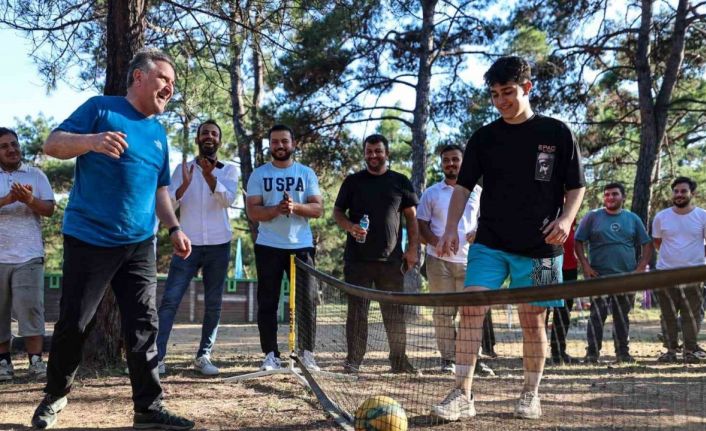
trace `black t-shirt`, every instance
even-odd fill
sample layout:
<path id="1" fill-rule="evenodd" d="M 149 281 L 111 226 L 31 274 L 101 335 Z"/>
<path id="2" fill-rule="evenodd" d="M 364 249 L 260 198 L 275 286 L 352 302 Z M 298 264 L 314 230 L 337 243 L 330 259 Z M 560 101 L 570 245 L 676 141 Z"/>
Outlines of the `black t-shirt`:
<path id="1" fill-rule="evenodd" d="M 354 223 L 358 223 L 365 213 L 369 216 L 370 222 L 365 243 L 358 243 L 352 235 L 348 234 L 344 256 L 345 261 L 402 261 L 401 234 L 402 228 L 401 224 L 402 210 L 418 205 L 418 198 L 409 179 L 402 174 L 389 170 L 381 175 L 374 175 L 365 170 L 350 175 L 346 178 L 341 186 L 335 203 L 336 207 L 347 213 L 349 219 Z"/>
<path id="2" fill-rule="evenodd" d="M 523 123 L 514 125 L 499 119 L 481 128 L 473 134 L 467 145 L 457 184 L 471 190 L 482 175 L 484 184 L 481 199 L 479 225 L 476 242 L 492 248 L 534 258 L 554 257 L 562 254 L 562 246 L 545 244 L 543 228 L 558 217 L 563 209 L 565 191 L 583 187 L 585 182 L 578 143 L 568 126 L 559 120 L 540 115 L 536 115 Z"/>

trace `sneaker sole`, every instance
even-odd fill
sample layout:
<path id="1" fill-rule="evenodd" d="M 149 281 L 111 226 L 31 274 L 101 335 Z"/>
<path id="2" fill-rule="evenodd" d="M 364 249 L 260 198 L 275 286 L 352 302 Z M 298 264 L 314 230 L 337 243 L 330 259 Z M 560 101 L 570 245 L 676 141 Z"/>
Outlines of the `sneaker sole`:
<path id="1" fill-rule="evenodd" d="M 541 410 L 536 414 L 522 414 L 517 412 L 513 413 L 515 418 L 526 419 L 538 419 L 540 418 L 542 414 Z"/>
<path id="2" fill-rule="evenodd" d="M 204 372 L 202 369 L 194 367 L 194 370 L 205 376 L 215 376 L 219 375 L 219 371 L 214 372 L 212 373 Z"/>
<path id="3" fill-rule="evenodd" d="M 476 412 L 474 411 L 464 414 L 460 413 L 457 415 L 446 415 L 439 412 L 433 408 L 430 412 L 431 415 L 446 421 L 455 422 L 464 419 L 468 419 L 476 416 Z"/>
<path id="4" fill-rule="evenodd" d="M 157 423 L 141 423 L 139 424 L 133 424 L 133 429 L 152 429 L 175 430 L 188 430 L 193 429 L 195 425 L 182 426 L 172 425 Z"/>

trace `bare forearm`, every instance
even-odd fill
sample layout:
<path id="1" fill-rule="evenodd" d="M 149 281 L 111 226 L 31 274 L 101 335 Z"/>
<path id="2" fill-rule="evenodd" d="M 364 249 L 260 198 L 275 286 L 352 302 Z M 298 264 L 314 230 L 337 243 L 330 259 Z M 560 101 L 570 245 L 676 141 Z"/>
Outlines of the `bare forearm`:
<path id="1" fill-rule="evenodd" d="M 50 156 L 60 159 L 70 159 L 81 155 L 91 151 L 94 135 L 90 134 L 83 135 L 70 133 L 61 131 L 54 131 L 49 136 L 43 146 L 44 153 Z"/>
<path id="2" fill-rule="evenodd" d="M 416 210 L 414 207 L 403 209 L 406 222 L 408 245 L 410 249 L 414 248 L 416 250 L 419 245 L 419 230 L 417 221 L 416 216 Z"/>
<path id="3" fill-rule="evenodd" d="M 160 187 L 156 193 L 156 210 L 157 216 L 162 223 L 168 228 L 179 225 L 179 223 L 174 212 L 168 193 L 167 187 Z"/>
<path id="4" fill-rule="evenodd" d="M 470 191 L 464 187 L 459 185 L 455 185 L 449 205 L 448 209 L 447 220 L 445 228 L 445 232 L 456 232 L 459 221 L 463 213 L 470 194 Z"/>
<path id="5" fill-rule="evenodd" d="M 429 225 L 430 221 L 421 220 L 417 219 L 420 235 L 420 239 L 423 243 L 428 244 L 432 246 L 436 246 L 439 238 L 432 232 Z"/>
<path id="6" fill-rule="evenodd" d="M 641 250 L 641 257 L 639 263 L 638 261 L 638 266 L 639 268 L 646 267 L 649 263 L 651 259 L 653 251 L 653 248 L 651 242 L 649 243 L 643 244 Z"/>
<path id="7" fill-rule="evenodd" d="M 31 202 L 26 205 L 31 209 L 37 214 L 41 216 L 48 217 L 52 216 L 54 212 L 55 205 L 54 201 L 50 200 L 43 200 L 34 198 Z"/>
<path id="8" fill-rule="evenodd" d="M 265 206 L 260 204 L 256 204 L 246 203 L 248 217 L 253 221 L 258 222 L 269 221 L 275 218 L 280 214 L 278 206 Z"/>
<path id="9" fill-rule="evenodd" d="M 588 265 L 589 263 L 586 257 L 584 249 L 583 242 L 579 241 L 575 241 L 574 248 L 575 246 L 575 253 L 577 258 L 582 265 Z"/>
<path id="10" fill-rule="evenodd" d="M 566 191 L 566 198 L 562 215 L 565 219 L 573 221 L 576 217 L 581 205 L 584 195 L 585 191 L 585 187 Z"/>
<path id="11" fill-rule="evenodd" d="M 323 212 L 323 204 L 315 202 L 309 202 L 311 203 L 299 204 L 300 203 L 294 204 L 293 213 L 300 216 L 308 218 L 318 218 L 322 216 Z"/>
<path id="12" fill-rule="evenodd" d="M 334 219 L 339 227 L 343 229 L 344 231 L 349 232 L 352 230 L 354 223 L 352 223 L 342 210 L 334 206 L 333 215 Z"/>

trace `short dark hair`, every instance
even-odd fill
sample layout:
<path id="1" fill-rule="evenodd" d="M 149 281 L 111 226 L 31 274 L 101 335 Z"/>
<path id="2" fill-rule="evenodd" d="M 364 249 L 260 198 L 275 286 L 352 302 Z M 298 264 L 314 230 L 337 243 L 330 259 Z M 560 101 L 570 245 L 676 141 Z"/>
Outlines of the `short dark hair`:
<path id="1" fill-rule="evenodd" d="M 457 144 L 448 144 L 444 146 L 443 146 L 439 152 L 440 157 L 441 155 L 442 157 L 444 153 L 451 151 L 460 151 L 463 155 L 464 151 L 464 148 Z"/>
<path id="2" fill-rule="evenodd" d="M 271 140 L 271 135 L 273 132 L 280 131 L 285 131 L 289 132 L 291 140 L 295 142 L 295 138 L 293 130 L 288 126 L 283 124 L 276 124 L 270 128 L 267 134 L 269 140 L 270 138 Z"/>
<path id="3" fill-rule="evenodd" d="M 200 134 L 200 131 L 203 126 L 209 124 L 215 125 L 219 132 L 219 138 L 223 137 L 222 136 L 222 132 L 220 127 L 215 120 L 211 119 L 208 119 L 200 124 L 197 129 L 197 138 Z"/>
<path id="4" fill-rule="evenodd" d="M 620 190 L 622 196 L 624 197 L 626 196 L 625 189 L 625 188 L 622 183 L 618 182 L 613 182 L 605 185 L 603 189 L 604 192 L 609 189 L 613 189 L 616 188 Z"/>
<path id="5" fill-rule="evenodd" d="M 363 142 L 363 150 L 365 150 L 366 143 L 367 144 L 371 144 L 383 143 L 383 144 L 385 148 L 386 152 L 389 152 L 389 145 L 388 141 L 383 135 L 379 134 L 373 134 L 366 137 Z"/>
<path id="6" fill-rule="evenodd" d="M 673 181 L 671 185 L 671 189 L 673 190 L 677 184 L 685 183 L 688 184 L 689 188 L 692 193 L 696 190 L 697 186 L 697 183 L 693 180 L 688 177 L 683 176 L 679 176 L 681 177 L 678 177 Z"/>
<path id="7" fill-rule="evenodd" d="M 0 137 L 1 137 L 7 134 L 10 134 L 14 136 L 16 140 L 19 140 L 17 133 L 13 130 L 5 127 L 0 127 Z"/>
<path id="8" fill-rule="evenodd" d="M 128 66 L 127 81 L 127 87 L 129 88 L 132 84 L 134 80 L 133 73 L 137 69 L 147 72 L 155 67 L 155 62 L 160 61 L 166 62 L 170 65 L 176 76 L 176 67 L 171 57 L 159 49 L 152 47 L 147 47 L 139 50 L 131 60 Z"/>
<path id="9" fill-rule="evenodd" d="M 494 62 L 484 75 L 484 79 L 487 86 L 492 86 L 496 84 L 506 84 L 513 81 L 519 84 L 523 83 L 531 78 L 531 68 L 528 62 L 521 57 L 513 56 L 508 56 L 500 58 Z"/>

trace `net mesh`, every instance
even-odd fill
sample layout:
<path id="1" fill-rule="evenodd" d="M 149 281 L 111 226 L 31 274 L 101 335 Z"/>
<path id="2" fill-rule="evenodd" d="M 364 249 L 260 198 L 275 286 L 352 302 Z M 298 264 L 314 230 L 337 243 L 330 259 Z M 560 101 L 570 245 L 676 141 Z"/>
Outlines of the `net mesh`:
<path id="1" fill-rule="evenodd" d="M 605 278 L 546 287 L 473 293 L 433 294 L 392 293 L 362 288 L 341 282 L 297 260 L 297 289 L 315 288 L 320 292 L 315 311 L 306 305 L 296 311 L 300 316 L 316 312 L 315 354 L 320 371 L 316 371 L 298 361 L 324 408 L 340 419 L 344 427 L 349 426 L 359 405 L 370 396 L 389 396 L 406 410 L 410 428 L 439 427 L 446 430 L 445 422 L 429 412 L 455 387 L 455 377 L 441 357 L 440 329 L 435 327 L 434 313 L 465 305 L 490 305 L 489 313 L 476 318 L 478 329 L 485 323 L 482 340 L 474 340 L 482 349 L 479 359 L 485 367 L 475 367 L 473 390 L 477 415 L 471 422 L 479 429 L 706 429 L 706 360 L 688 356 L 695 347 L 682 345 L 684 330 L 703 321 L 703 282 L 706 278 L 706 267 L 702 267 Z M 541 361 L 547 360 L 539 391 L 543 416 L 534 423 L 513 418 L 523 384 L 523 332 L 519 320 L 518 303 L 574 297 L 568 325 L 565 329 L 561 318 L 542 314 L 542 323 L 536 330 L 545 332 L 558 345 L 556 332 L 566 332 L 566 354 L 573 358 L 589 359 L 589 363 L 569 364 L 561 358 L 554 364 L 549 347 L 539 346 Z M 665 310 L 681 311 L 679 341 L 674 345 L 674 330 L 664 326 L 658 299 Z M 636 362 L 624 355 L 620 333 L 625 324 L 624 311 L 629 319 L 629 352 Z M 590 306 L 592 297 L 594 310 L 605 310 L 607 319 L 602 329 L 592 324 Z M 593 346 L 601 345 L 600 355 L 594 364 L 587 355 L 588 335 L 592 325 Z M 698 307 L 692 309 L 686 306 L 685 286 L 698 294 Z M 673 361 L 662 362 L 658 360 L 671 344 L 677 354 Z M 400 343 L 410 366 L 399 358 Z M 467 346 L 472 344 L 456 335 L 455 342 Z M 357 304 L 356 311 L 349 316 L 350 303 Z M 367 323 L 361 307 L 368 310 Z M 298 333 L 298 337 L 311 337 L 315 335 Z M 616 295 L 621 301 L 604 299 Z M 646 285 L 656 290 L 644 291 Z M 458 314 L 453 324 L 458 327 Z"/>

